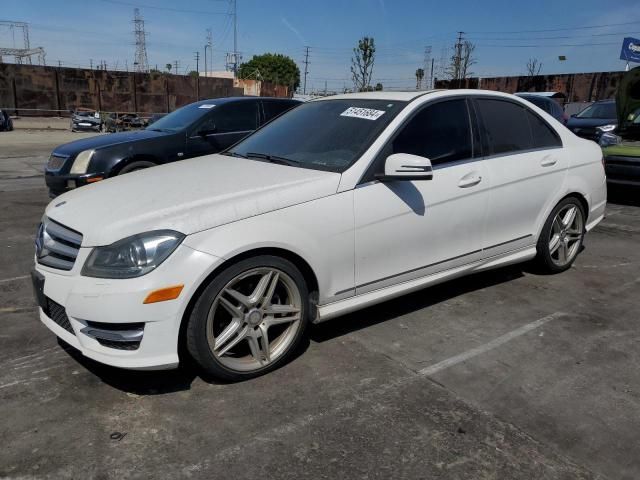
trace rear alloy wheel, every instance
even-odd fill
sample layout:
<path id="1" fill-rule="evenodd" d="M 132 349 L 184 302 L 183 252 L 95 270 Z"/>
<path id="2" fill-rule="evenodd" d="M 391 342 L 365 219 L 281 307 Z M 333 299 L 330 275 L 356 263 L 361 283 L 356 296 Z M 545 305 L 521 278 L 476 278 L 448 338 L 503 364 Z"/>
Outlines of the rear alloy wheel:
<path id="1" fill-rule="evenodd" d="M 571 197 L 562 201 L 553 211 L 546 222 L 538 243 L 538 260 L 547 271 L 554 273 L 564 271 L 571 267 L 582 246 L 585 230 L 585 216 L 582 205 L 577 199 Z"/>
<path id="2" fill-rule="evenodd" d="M 303 277 L 295 265 L 281 258 L 269 256 L 261 256 L 239 262 L 221 273 L 204 291 L 195 306 L 189 322 L 187 333 L 188 349 L 194 358 L 207 373 L 226 380 L 241 380 L 259 375 L 276 368 L 287 360 L 304 338 L 308 297 L 307 289 Z"/>

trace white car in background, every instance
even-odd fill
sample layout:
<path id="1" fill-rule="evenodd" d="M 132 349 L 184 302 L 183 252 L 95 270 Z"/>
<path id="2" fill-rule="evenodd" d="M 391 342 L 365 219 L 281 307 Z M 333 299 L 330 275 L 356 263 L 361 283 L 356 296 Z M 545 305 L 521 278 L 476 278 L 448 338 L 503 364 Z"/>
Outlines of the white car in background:
<path id="1" fill-rule="evenodd" d="M 342 95 L 308 102 L 276 119 L 225 153 L 187 160 L 103 181 L 58 197 L 48 205 L 37 236 L 34 284 L 40 307 L 40 318 L 57 336 L 98 362 L 131 369 L 175 368 L 184 349 L 208 374 L 235 381 L 262 374 L 284 364 L 302 342 L 309 324 L 319 322 L 458 276 L 535 258 L 548 272 L 560 272 L 569 268 L 581 249 L 584 235 L 603 218 L 607 198 L 601 149 L 595 143 L 578 138 L 542 110 L 512 95 L 474 90 L 403 93 L 383 92 Z"/>

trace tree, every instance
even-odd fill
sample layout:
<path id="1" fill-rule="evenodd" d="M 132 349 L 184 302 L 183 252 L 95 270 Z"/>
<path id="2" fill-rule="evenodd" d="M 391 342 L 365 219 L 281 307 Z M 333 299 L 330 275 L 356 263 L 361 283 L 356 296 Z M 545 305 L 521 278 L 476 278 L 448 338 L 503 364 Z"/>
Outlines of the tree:
<path id="1" fill-rule="evenodd" d="M 366 91 L 370 86 L 375 56 L 375 43 L 373 37 L 364 37 L 358 41 L 358 46 L 353 49 L 353 56 L 351 60 L 351 72 L 354 85 L 356 91 Z"/>
<path id="2" fill-rule="evenodd" d="M 451 62 L 446 71 L 447 75 L 459 85 L 461 81 L 469 77 L 473 74 L 470 70 L 471 65 L 477 64 L 473 54 L 475 50 L 475 46 L 472 42 L 468 41 L 460 41 L 454 46 L 455 52 L 451 59 Z"/>
<path id="3" fill-rule="evenodd" d="M 250 78 L 267 81 L 279 85 L 285 85 L 294 90 L 300 85 L 300 71 L 294 60 L 284 54 L 265 53 L 265 54 L 253 56 L 251 60 L 240 65 L 238 72 L 239 78 L 248 79 Z"/>
<path id="4" fill-rule="evenodd" d="M 528 62 L 527 63 L 527 70 L 528 76 L 535 76 L 539 75 L 542 67 L 542 63 L 536 58 L 530 58 Z"/>
<path id="5" fill-rule="evenodd" d="M 190 76 L 195 78 L 199 77 L 199 72 L 194 70 L 192 70 L 187 74 Z"/>
<path id="6" fill-rule="evenodd" d="M 420 68 L 418 68 L 415 73 L 416 79 L 417 80 L 416 85 L 416 90 L 420 90 L 422 86 L 422 82 L 425 74 L 424 69 Z"/>
<path id="7" fill-rule="evenodd" d="M 167 63 L 165 66 L 167 71 L 170 73 L 172 68 L 172 64 L 171 63 Z"/>
<path id="8" fill-rule="evenodd" d="M 375 91 L 382 91 L 383 89 L 383 84 L 378 82 L 375 86 Z"/>

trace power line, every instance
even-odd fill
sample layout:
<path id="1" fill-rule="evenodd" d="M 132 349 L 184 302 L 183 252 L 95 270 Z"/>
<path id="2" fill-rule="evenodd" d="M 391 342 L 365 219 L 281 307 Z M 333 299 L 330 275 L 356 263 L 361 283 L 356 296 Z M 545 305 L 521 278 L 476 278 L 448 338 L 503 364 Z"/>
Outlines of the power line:
<path id="1" fill-rule="evenodd" d="M 100 1 L 113 4 L 148 9 L 161 10 L 182 13 L 191 13 L 203 15 L 228 15 L 228 13 L 196 10 L 185 9 L 181 9 L 169 7 L 163 7 L 151 5 L 128 2 L 120 0 L 98 0 Z M 213 0 L 216 1 L 227 1 L 225 0 Z"/>
<path id="2" fill-rule="evenodd" d="M 482 34 L 487 33 L 494 34 L 507 34 L 530 33 L 535 33 L 552 32 L 559 31 L 576 30 L 593 29 L 617 26 L 640 24 L 640 20 L 633 21 L 620 23 L 609 24 L 595 25 L 575 27 L 568 27 L 548 29 L 532 30 L 506 31 L 471 31 L 466 33 L 475 34 Z"/>

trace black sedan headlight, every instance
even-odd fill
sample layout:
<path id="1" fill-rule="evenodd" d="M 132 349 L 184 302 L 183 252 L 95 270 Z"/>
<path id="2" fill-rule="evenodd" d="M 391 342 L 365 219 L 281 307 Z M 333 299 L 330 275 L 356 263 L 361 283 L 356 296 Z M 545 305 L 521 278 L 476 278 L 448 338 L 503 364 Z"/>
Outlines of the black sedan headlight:
<path id="1" fill-rule="evenodd" d="M 84 264 L 81 274 L 88 277 L 119 279 L 135 278 L 146 274 L 152 271 L 171 255 L 186 236 L 181 233 L 170 230 L 158 230 L 130 236 L 107 246 L 95 247 Z"/>

